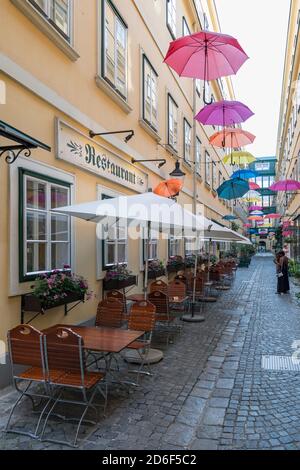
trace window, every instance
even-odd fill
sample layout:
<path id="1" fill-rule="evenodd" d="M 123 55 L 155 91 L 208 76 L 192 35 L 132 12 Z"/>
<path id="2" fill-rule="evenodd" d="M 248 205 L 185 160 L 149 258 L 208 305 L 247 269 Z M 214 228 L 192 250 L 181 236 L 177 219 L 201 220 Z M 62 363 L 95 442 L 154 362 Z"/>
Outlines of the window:
<path id="1" fill-rule="evenodd" d="M 117 221 L 116 223 L 112 223 L 107 227 L 108 229 L 107 237 L 103 241 L 103 269 L 107 269 L 111 266 L 119 264 L 127 264 L 127 229 L 126 222 Z M 109 199 L 112 197 L 107 195 L 102 194 L 102 199 Z"/>
<path id="2" fill-rule="evenodd" d="M 191 161 L 191 139 L 192 129 L 190 125 L 186 119 L 184 117 L 183 124 L 183 133 L 184 131 L 183 138 L 183 155 L 184 159 L 187 163 Z"/>
<path id="3" fill-rule="evenodd" d="M 201 175 L 201 142 L 199 138 L 197 136 L 196 138 L 196 150 L 195 154 L 196 158 L 196 171 L 198 175 Z"/>
<path id="4" fill-rule="evenodd" d="M 177 151 L 178 135 L 178 107 L 177 105 L 171 96 L 172 95 L 168 95 L 168 145 L 170 145 L 173 149 Z"/>
<path id="5" fill-rule="evenodd" d="M 70 184 L 50 178 L 46 178 L 41 175 L 20 169 L 19 177 L 20 189 L 20 233 L 23 237 L 20 240 L 20 281 L 24 281 L 36 276 L 39 273 L 48 272 L 54 269 L 61 269 L 66 265 L 70 265 L 70 257 L 71 249 L 70 218 L 66 215 L 53 212 L 53 209 L 70 204 Z"/>
<path id="6" fill-rule="evenodd" d="M 122 97 L 126 98 L 127 94 L 127 27 L 119 14 L 113 5 L 109 0 L 103 0 L 102 27 L 103 36 L 102 41 L 103 52 L 102 59 L 102 76 Z"/>
<path id="7" fill-rule="evenodd" d="M 168 252 L 168 257 L 180 255 L 181 241 L 181 239 L 173 236 L 172 235 L 169 239 Z"/>
<path id="8" fill-rule="evenodd" d="M 153 68 L 145 55 L 143 55 L 143 120 L 147 122 L 156 131 L 158 126 L 157 119 L 157 74 Z"/>
<path id="9" fill-rule="evenodd" d="M 174 40 L 176 37 L 176 0 L 167 0 L 167 26 Z"/>
<path id="10" fill-rule="evenodd" d="M 197 250 L 197 240 L 194 238 L 185 238 L 184 242 L 184 246 L 185 256 L 189 256 L 193 254 L 194 254 L 195 250 Z"/>
<path id="11" fill-rule="evenodd" d="M 217 185 L 217 166 L 215 161 L 213 161 L 212 164 L 212 186 L 213 190 L 216 190 L 218 186 Z"/>
<path id="12" fill-rule="evenodd" d="M 210 169 L 210 165 L 211 159 L 209 154 L 206 150 L 205 153 L 205 181 L 209 186 L 211 183 Z"/>
<path id="13" fill-rule="evenodd" d="M 199 97 L 201 96 L 201 81 L 200 79 L 196 79 L 195 82 L 196 87 L 196 91 Z"/>
<path id="14" fill-rule="evenodd" d="M 191 34 L 188 24 L 184 16 L 182 19 L 182 36 L 187 36 Z"/>
<path id="15" fill-rule="evenodd" d="M 148 260 L 151 260 L 158 259 L 158 240 L 155 238 L 150 238 L 148 244 Z M 145 257 L 146 252 L 146 248 L 147 244 L 146 245 L 146 240 L 144 240 L 144 260 L 146 260 L 146 255 Z"/>
<path id="16" fill-rule="evenodd" d="M 48 20 L 54 27 L 68 39 L 69 39 L 70 35 L 70 25 L 71 9 L 70 0 L 30 0 L 33 6 L 37 8 Z"/>

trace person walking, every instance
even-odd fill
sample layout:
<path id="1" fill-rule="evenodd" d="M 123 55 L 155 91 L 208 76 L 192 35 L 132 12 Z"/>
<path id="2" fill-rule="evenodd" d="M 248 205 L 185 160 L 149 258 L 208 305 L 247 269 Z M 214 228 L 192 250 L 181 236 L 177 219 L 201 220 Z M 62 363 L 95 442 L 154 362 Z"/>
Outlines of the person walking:
<path id="1" fill-rule="evenodd" d="M 277 278 L 277 293 L 280 294 L 286 294 L 290 291 L 289 280 L 288 265 L 289 261 L 284 251 L 281 251 L 277 254 L 275 264 L 276 264 Z"/>

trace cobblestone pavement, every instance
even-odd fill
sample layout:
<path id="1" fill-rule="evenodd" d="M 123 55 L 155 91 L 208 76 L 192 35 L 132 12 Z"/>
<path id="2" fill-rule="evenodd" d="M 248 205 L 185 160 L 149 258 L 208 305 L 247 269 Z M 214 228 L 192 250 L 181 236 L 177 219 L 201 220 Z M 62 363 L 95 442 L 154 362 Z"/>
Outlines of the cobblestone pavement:
<path id="1" fill-rule="evenodd" d="M 232 289 L 222 294 L 217 303 L 205 305 L 206 322 L 199 324 L 185 324 L 183 331 L 167 349 L 164 343 L 157 345 L 166 352 L 164 360 L 153 368 L 154 378 L 142 378 L 142 387 L 128 391 L 117 388 L 110 389 L 107 417 L 101 419 L 94 433 L 81 444 L 81 449 L 162 449 L 166 450 L 185 449 L 199 450 L 236 449 L 300 449 L 300 373 L 291 371 L 269 371 L 261 368 L 261 355 L 274 355 L 291 356 L 293 340 L 300 340 L 300 309 L 294 299 L 294 294 L 283 296 L 276 295 L 276 280 L 271 256 L 256 256 L 248 269 L 239 269 Z M 64 448 L 63 446 L 30 439 L 24 436 L 2 433 L 11 405 L 15 398 L 15 392 L 0 395 L 0 449 L 17 449 Z M 62 438 L 74 429 L 70 424 L 52 422 L 51 426 L 56 438 Z M 23 407 L 17 416 L 27 429 L 32 425 L 32 416 L 30 408 Z"/>

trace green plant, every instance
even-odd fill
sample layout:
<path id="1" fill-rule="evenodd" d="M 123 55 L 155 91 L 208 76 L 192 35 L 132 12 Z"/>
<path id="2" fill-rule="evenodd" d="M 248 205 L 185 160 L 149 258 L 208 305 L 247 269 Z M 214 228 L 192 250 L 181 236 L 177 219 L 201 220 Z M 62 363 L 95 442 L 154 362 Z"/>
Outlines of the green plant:
<path id="1" fill-rule="evenodd" d="M 164 270 L 164 265 L 163 261 L 159 260 L 160 259 L 149 260 L 148 267 L 149 271 L 159 271 Z"/>
<path id="2" fill-rule="evenodd" d="M 289 260 L 289 273 L 292 277 L 299 278 L 300 278 L 300 263 L 294 260 Z"/>
<path id="3" fill-rule="evenodd" d="M 131 271 L 128 270 L 126 265 L 122 264 L 118 265 L 116 265 L 111 267 L 106 273 L 105 279 L 106 281 L 114 279 L 117 280 L 124 280 L 128 279 L 131 275 Z"/>

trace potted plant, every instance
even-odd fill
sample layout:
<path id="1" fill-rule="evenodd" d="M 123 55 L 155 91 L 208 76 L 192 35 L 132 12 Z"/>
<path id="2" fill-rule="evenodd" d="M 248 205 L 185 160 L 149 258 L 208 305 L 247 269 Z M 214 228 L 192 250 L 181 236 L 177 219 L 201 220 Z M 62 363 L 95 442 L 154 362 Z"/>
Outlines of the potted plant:
<path id="1" fill-rule="evenodd" d="M 177 272 L 180 270 L 182 270 L 186 267 L 185 266 L 182 256 L 177 255 L 175 256 L 171 256 L 168 260 L 167 265 L 167 269 L 168 273 Z"/>
<path id="2" fill-rule="evenodd" d="M 165 268 L 163 262 L 163 261 L 156 259 L 154 260 L 150 260 L 148 263 L 148 279 L 155 279 L 158 277 L 164 276 L 166 272 L 165 273 Z"/>
<path id="3" fill-rule="evenodd" d="M 35 279 L 32 292 L 22 296 L 22 310 L 27 311 L 32 311 L 43 312 L 48 309 L 74 302 L 87 300 L 91 298 L 92 294 L 89 290 L 87 280 L 71 272 L 69 266 L 65 265 L 63 270 L 54 270 L 49 273 L 41 274 Z"/>
<path id="4" fill-rule="evenodd" d="M 106 275 L 103 282 L 103 286 L 104 290 L 124 289 L 125 288 L 136 284 L 136 276 L 132 275 L 131 271 L 128 270 L 126 264 L 121 264 L 110 267 L 110 269 L 106 271 Z"/>

